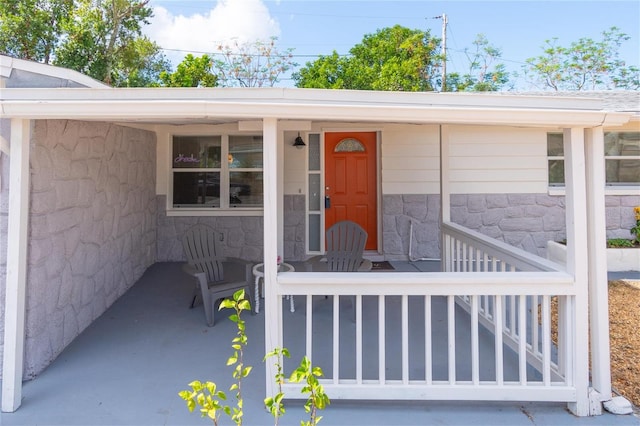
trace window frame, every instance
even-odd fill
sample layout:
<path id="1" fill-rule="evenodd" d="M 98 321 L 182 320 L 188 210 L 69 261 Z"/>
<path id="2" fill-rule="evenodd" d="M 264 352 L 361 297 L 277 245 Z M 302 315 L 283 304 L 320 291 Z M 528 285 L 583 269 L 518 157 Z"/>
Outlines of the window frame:
<path id="1" fill-rule="evenodd" d="M 640 160 L 640 155 L 623 156 L 617 155 L 608 155 L 605 151 L 604 155 L 605 167 L 605 179 L 604 186 L 606 195 L 636 195 L 640 189 L 640 182 L 636 183 L 628 183 L 608 182 L 606 179 L 606 162 L 612 160 Z M 557 155 L 549 155 L 549 135 L 553 134 L 562 136 L 562 132 L 554 131 L 550 131 L 546 133 L 547 137 L 546 142 L 547 153 L 546 157 L 547 165 L 547 181 L 548 191 L 550 195 L 561 195 L 565 193 L 566 186 L 565 182 L 559 183 L 550 183 L 550 161 L 565 161 L 564 151 L 561 156 Z M 617 129 L 615 130 L 605 130 L 604 137 L 611 133 L 640 133 L 637 129 Z"/>
<path id="2" fill-rule="evenodd" d="M 228 161 L 220 161 L 220 167 L 199 168 L 174 168 L 174 137 L 220 137 L 220 159 L 228 159 L 230 152 L 230 139 L 235 136 L 246 137 L 262 137 L 262 155 L 264 155 L 264 141 L 262 133 L 254 131 L 250 132 L 213 130 L 196 131 L 171 132 L 168 136 L 168 154 L 166 211 L 168 216 L 262 216 L 264 209 L 264 194 L 260 206 L 243 207 L 237 204 L 231 205 L 229 200 L 230 194 L 230 177 L 232 172 L 239 172 L 264 173 L 264 167 L 239 168 L 230 166 Z M 220 173 L 220 206 L 198 207 L 189 206 L 179 207 L 174 205 L 174 174 L 187 172 L 204 173 L 215 172 Z"/>

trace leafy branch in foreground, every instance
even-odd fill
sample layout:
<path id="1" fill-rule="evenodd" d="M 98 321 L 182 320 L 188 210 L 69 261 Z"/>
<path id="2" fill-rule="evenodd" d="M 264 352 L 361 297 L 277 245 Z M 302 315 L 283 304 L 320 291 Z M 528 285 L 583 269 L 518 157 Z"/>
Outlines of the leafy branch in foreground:
<path id="1" fill-rule="evenodd" d="M 232 376 L 236 381 L 229 389 L 236 392 L 236 406 L 232 408 L 227 405 L 222 405 L 221 401 L 226 400 L 226 393 L 218 391 L 215 383 L 209 381 L 204 383 L 196 381 L 190 383 L 191 391 L 185 390 L 179 392 L 179 396 L 186 401 L 189 411 L 193 412 L 196 406 L 202 407 L 200 410 L 203 417 L 209 417 L 213 422 L 217 426 L 221 412 L 227 414 L 238 426 L 242 425 L 243 413 L 242 380 L 250 374 L 252 367 L 244 365 L 243 356 L 247 341 L 245 321 L 241 319 L 242 311 L 251 309 L 250 304 L 245 298 L 244 290 L 239 290 L 233 295 L 233 299 L 226 299 L 221 302 L 219 309 L 227 308 L 234 309 L 235 313 L 229 317 L 237 326 L 237 335 L 232 341 L 233 354 L 227 359 L 227 366 L 235 366 Z"/>
<path id="2" fill-rule="evenodd" d="M 278 387 L 278 393 L 274 396 L 265 398 L 264 401 L 265 406 L 273 416 L 275 421 L 273 425 L 277 426 L 279 418 L 285 413 L 284 403 L 283 405 L 284 394 L 282 390 L 282 385 L 285 379 L 282 366 L 282 357 L 285 356 L 289 359 L 290 355 L 287 348 L 277 348 L 265 355 L 264 360 L 266 360 L 271 357 L 276 357 L 277 359 L 275 366 L 276 368 L 275 381 Z"/>
<path id="3" fill-rule="evenodd" d="M 187 402 L 187 406 L 190 412 L 193 412 L 197 406 L 203 407 L 200 410 L 202 417 L 209 417 L 213 422 L 217 426 L 219 421 L 220 414 L 227 408 L 220 403 L 226 399 L 226 394 L 222 391 L 218 391 L 215 383 L 208 381 L 204 383 L 198 381 L 194 381 L 188 384 L 192 389 L 179 392 L 179 396 Z"/>
<path id="4" fill-rule="evenodd" d="M 251 309 L 250 304 L 244 297 L 244 290 L 240 290 L 233 294 L 233 299 L 226 299 L 221 302 L 219 309 L 229 308 L 236 311 L 229 317 L 237 326 L 237 335 L 232 341 L 233 354 L 227 360 L 227 366 L 235 366 L 232 375 L 235 381 L 230 387 L 230 391 L 236 391 L 235 396 L 237 402 L 235 408 L 222 403 L 228 398 L 223 391 L 217 389 L 217 385 L 213 382 L 192 381 L 189 385 L 191 389 L 180 391 L 179 396 L 186 401 L 188 410 L 192 413 L 199 405 L 202 416 L 211 419 L 214 425 L 218 426 L 222 412 L 227 415 L 239 426 L 243 425 L 244 407 L 242 393 L 242 382 L 250 373 L 253 367 L 245 365 L 243 360 L 244 350 L 248 342 L 247 338 L 245 321 L 241 319 L 241 312 Z M 305 356 L 298 367 L 291 374 L 289 381 L 293 383 L 306 382 L 301 392 L 310 394 L 305 405 L 305 411 L 310 414 L 310 421 L 301 421 L 301 426 L 316 426 L 322 417 L 317 415 L 317 411 L 325 408 L 329 403 L 329 399 L 318 379 L 323 373 L 320 367 L 313 367 L 309 358 Z M 265 398 L 264 402 L 265 406 L 273 416 L 277 426 L 279 419 L 285 412 L 283 401 L 284 393 L 282 389 L 285 379 L 282 364 L 282 357 L 291 357 L 287 348 L 276 348 L 265 355 L 264 360 L 277 356 L 275 380 L 278 387 L 278 392 L 275 396 Z"/>
<path id="5" fill-rule="evenodd" d="M 314 426 L 318 424 L 323 416 L 317 416 L 317 410 L 322 410 L 331 402 L 324 391 L 324 387 L 319 383 L 318 378 L 323 376 L 323 370 L 319 367 L 313 367 L 309 358 L 304 356 L 298 368 L 292 372 L 289 380 L 294 383 L 307 382 L 300 392 L 309 394 L 305 407 L 305 411 L 310 414 L 310 420 L 307 422 L 302 421 L 300 426 Z"/>

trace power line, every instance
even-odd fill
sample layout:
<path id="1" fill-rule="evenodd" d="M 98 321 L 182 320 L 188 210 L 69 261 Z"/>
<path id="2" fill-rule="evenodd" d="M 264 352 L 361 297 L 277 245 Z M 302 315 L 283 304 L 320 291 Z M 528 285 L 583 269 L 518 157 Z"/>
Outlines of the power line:
<path id="1" fill-rule="evenodd" d="M 237 53 L 229 53 L 229 54 L 217 52 L 207 51 L 203 51 L 188 49 L 169 48 L 159 47 L 159 50 L 185 53 L 204 54 L 218 56 L 242 56 L 257 57 L 264 56 L 259 54 Z M 328 56 L 330 55 L 312 54 L 292 54 L 286 56 L 305 58 L 317 58 L 321 56 Z M 350 54 L 337 54 L 341 57 L 346 57 L 350 56 Z"/>

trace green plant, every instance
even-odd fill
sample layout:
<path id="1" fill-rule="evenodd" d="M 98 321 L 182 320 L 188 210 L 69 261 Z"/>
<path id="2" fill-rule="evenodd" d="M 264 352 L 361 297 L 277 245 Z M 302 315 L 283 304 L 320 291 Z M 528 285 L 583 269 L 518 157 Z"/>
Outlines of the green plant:
<path id="1" fill-rule="evenodd" d="M 232 375 L 236 382 L 230 386 L 230 391 L 236 391 L 236 406 L 232 408 L 227 405 L 222 405 L 221 401 L 226 400 L 226 393 L 218 391 L 215 383 L 195 381 L 188 385 L 193 389 L 179 392 L 179 396 L 186 401 L 189 411 L 194 411 L 195 407 L 199 405 L 203 417 L 209 417 L 213 422 L 217 426 L 221 412 L 227 413 L 238 426 L 242 425 L 243 413 L 242 380 L 250 374 L 252 367 L 244 365 L 243 356 L 247 341 L 245 321 L 241 319 L 242 311 L 251 309 L 250 304 L 244 297 L 244 290 L 239 290 L 233 294 L 233 299 L 226 299 L 221 302 L 219 309 L 228 308 L 234 309 L 235 313 L 229 317 L 237 326 L 237 333 L 232 342 L 233 355 L 228 358 L 227 366 L 235 366 Z"/>
<path id="2" fill-rule="evenodd" d="M 630 248 L 634 247 L 634 241 L 632 240 L 620 238 L 616 238 L 612 239 L 608 239 L 607 242 L 607 247 L 610 248 Z"/>
<path id="3" fill-rule="evenodd" d="M 217 389 L 217 385 L 213 382 L 192 381 L 188 386 L 192 389 L 180 391 L 179 396 L 186 401 L 187 407 L 191 413 L 199 405 L 202 417 L 208 417 L 217 426 L 222 413 L 228 415 L 238 426 L 242 425 L 243 413 L 242 381 L 250 374 L 252 367 L 244 365 L 243 356 L 247 341 L 245 321 L 241 319 L 241 312 L 251 309 L 250 304 L 244 297 L 244 290 L 238 290 L 231 299 L 226 299 L 221 302 L 219 309 L 230 308 L 236 311 L 229 318 L 237 325 L 237 333 L 232 342 L 233 355 L 228 358 L 227 366 L 235 366 L 232 375 L 236 382 L 230 386 L 230 391 L 236 391 L 236 408 L 221 403 L 227 399 L 226 393 Z M 302 393 L 309 393 L 309 397 L 305 405 L 305 411 L 311 415 L 309 422 L 300 421 L 302 426 L 316 426 L 322 417 L 317 416 L 317 410 L 325 408 L 329 403 L 329 399 L 317 379 L 323 375 L 321 368 L 312 366 L 310 360 L 305 356 L 298 367 L 293 371 L 289 380 L 296 383 L 305 381 L 307 385 L 302 388 Z M 285 378 L 281 361 L 283 356 L 291 357 L 287 348 L 276 348 L 265 355 L 264 360 L 273 356 L 277 357 L 275 380 L 278 386 L 278 392 L 275 396 L 265 398 L 264 402 L 266 407 L 274 417 L 276 426 L 280 417 L 285 413 L 283 402 L 284 396 L 282 388 Z"/>
<path id="4" fill-rule="evenodd" d="M 203 417 L 209 417 L 213 422 L 217 426 L 221 412 L 226 412 L 229 407 L 223 406 L 220 402 L 226 400 L 226 394 L 222 391 L 218 391 L 215 383 L 208 381 L 204 383 L 198 381 L 194 381 L 188 384 L 192 389 L 179 392 L 179 396 L 186 401 L 189 411 L 193 412 L 196 406 L 201 406 L 200 411 Z"/>
<path id="5" fill-rule="evenodd" d="M 287 348 L 276 348 L 264 356 L 264 361 L 271 357 L 276 357 L 277 359 L 275 364 L 276 368 L 275 381 L 278 387 L 278 393 L 274 396 L 268 397 L 264 399 L 265 406 L 273 416 L 275 421 L 274 425 L 278 426 L 278 420 L 285 412 L 284 406 L 283 404 L 284 394 L 282 390 L 282 385 L 284 382 L 284 375 L 281 361 L 283 356 L 291 357 Z"/>
<path id="6" fill-rule="evenodd" d="M 634 209 L 635 218 L 636 222 L 636 225 L 630 229 L 631 234 L 634 235 L 636 243 L 640 244 L 640 206 L 636 206 Z"/>
<path id="7" fill-rule="evenodd" d="M 289 380 L 292 382 L 297 383 L 304 381 L 306 384 L 300 392 L 310 394 L 305 405 L 305 411 L 310 414 L 309 422 L 301 421 L 301 426 L 316 426 L 322 418 L 322 416 L 317 416 L 317 410 L 322 410 L 331 402 L 324 391 L 324 387 L 319 383 L 318 378 L 324 376 L 321 367 L 313 367 L 309 358 L 304 356 L 298 367 L 292 373 Z"/>
<path id="8" fill-rule="evenodd" d="M 233 354 L 227 361 L 227 366 L 235 366 L 232 376 L 236 381 L 230 388 L 231 391 L 235 390 L 236 394 L 237 406 L 232 409 L 233 413 L 231 415 L 232 420 L 238 425 L 242 425 L 243 409 L 243 400 L 241 390 L 242 380 L 250 374 L 252 367 L 244 365 L 243 356 L 247 341 L 245 321 L 241 319 L 241 312 L 244 310 L 251 310 L 250 303 L 244 297 L 244 290 L 239 290 L 233 295 L 233 299 L 226 299 L 221 302 L 219 309 L 226 308 L 230 308 L 235 310 L 235 314 L 230 315 L 230 320 L 236 323 L 238 331 L 236 336 L 232 341 Z"/>

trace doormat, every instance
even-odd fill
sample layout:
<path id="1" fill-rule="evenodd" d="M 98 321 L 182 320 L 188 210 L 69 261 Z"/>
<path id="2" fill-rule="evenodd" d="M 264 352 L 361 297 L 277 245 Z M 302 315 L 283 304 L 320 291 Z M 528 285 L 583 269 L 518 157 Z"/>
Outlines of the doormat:
<path id="1" fill-rule="evenodd" d="M 382 261 L 380 262 L 372 262 L 372 271 L 395 270 L 395 268 L 391 265 L 389 261 Z"/>

